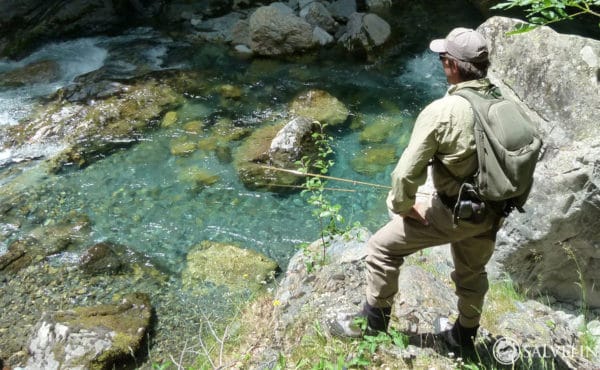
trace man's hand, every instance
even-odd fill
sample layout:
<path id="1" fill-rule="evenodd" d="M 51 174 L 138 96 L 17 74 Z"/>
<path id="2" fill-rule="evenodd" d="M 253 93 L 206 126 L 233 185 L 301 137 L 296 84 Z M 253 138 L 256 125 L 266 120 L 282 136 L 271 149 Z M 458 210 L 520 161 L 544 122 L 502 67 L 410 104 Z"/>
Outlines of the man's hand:
<path id="1" fill-rule="evenodd" d="M 411 218 L 424 225 L 428 225 L 429 224 L 426 218 L 425 217 L 425 213 L 427 208 L 426 204 L 416 203 L 411 208 L 408 213 L 402 216 L 402 217 L 407 218 Z"/>

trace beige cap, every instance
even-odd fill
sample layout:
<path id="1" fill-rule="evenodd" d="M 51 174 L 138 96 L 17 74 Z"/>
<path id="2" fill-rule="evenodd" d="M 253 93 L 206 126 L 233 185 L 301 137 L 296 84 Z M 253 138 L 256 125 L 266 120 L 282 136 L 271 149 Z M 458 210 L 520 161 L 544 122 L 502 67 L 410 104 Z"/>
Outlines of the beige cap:
<path id="1" fill-rule="evenodd" d="M 431 41 L 429 48 L 436 53 L 446 53 L 459 60 L 470 62 L 482 62 L 488 60 L 488 49 L 486 40 L 480 33 L 472 29 L 459 27 L 454 29 L 447 35 L 445 39 L 438 39 Z"/>

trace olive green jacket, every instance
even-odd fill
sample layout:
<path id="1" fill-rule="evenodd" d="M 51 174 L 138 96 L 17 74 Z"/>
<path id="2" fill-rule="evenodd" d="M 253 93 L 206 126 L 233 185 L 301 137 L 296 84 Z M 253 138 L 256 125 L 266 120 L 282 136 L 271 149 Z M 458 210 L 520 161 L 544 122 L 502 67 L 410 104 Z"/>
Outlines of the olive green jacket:
<path id="1" fill-rule="evenodd" d="M 457 195 L 460 185 L 448 171 L 452 173 L 455 177 L 462 178 L 472 175 L 477 169 L 477 160 L 474 133 L 474 115 L 469 102 L 461 96 L 451 95 L 454 91 L 467 87 L 486 90 L 492 86 L 488 79 L 481 79 L 462 82 L 450 87 L 446 96 L 431 103 L 421 111 L 415 123 L 409 144 L 402 155 L 392 174 L 392 188 L 388 195 L 387 206 L 392 212 L 402 215 L 406 214 L 414 204 L 417 188 L 425 183 L 427 175 L 427 168 L 431 159 L 435 156 L 442 162 L 444 166 L 434 160 L 432 171 L 433 184 L 437 192 L 449 196 Z"/>

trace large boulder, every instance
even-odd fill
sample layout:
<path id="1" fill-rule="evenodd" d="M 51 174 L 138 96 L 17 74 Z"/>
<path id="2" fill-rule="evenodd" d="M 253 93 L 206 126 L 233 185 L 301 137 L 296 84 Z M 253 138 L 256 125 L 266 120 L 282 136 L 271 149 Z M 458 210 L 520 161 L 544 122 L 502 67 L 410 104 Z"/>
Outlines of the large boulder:
<path id="1" fill-rule="evenodd" d="M 139 350 L 149 328 L 152 310 L 148 295 L 141 293 L 135 293 L 125 296 L 120 303 L 88 307 L 80 307 L 73 310 L 51 312 L 45 313 L 33 329 L 28 348 L 30 356 L 24 369 L 58 369 L 62 368 L 99 369 L 107 369 L 119 364 L 132 360 L 131 356 Z"/>
<path id="2" fill-rule="evenodd" d="M 575 301 L 583 306 L 600 307 L 600 207 L 600 105 L 600 41 L 576 36 L 559 34 L 545 26 L 523 34 L 506 35 L 519 21 L 512 19 L 493 17 L 478 28 L 490 43 L 491 75 L 507 94 L 524 103 L 524 107 L 537 119 L 545 144 L 545 151 L 535 173 L 535 183 L 524 214 L 512 214 L 499 235 L 495 260 L 525 290 L 531 293 L 549 294 L 566 301 Z"/>
<path id="3" fill-rule="evenodd" d="M 313 39 L 313 26 L 303 19 L 294 14 L 292 9 L 280 3 L 276 3 L 269 6 L 264 6 L 259 8 L 251 15 L 249 20 L 250 40 L 250 46 L 253 52 L 260 55 L 272 56 L 292 54 L 310 49 L 316 45 Z"/>

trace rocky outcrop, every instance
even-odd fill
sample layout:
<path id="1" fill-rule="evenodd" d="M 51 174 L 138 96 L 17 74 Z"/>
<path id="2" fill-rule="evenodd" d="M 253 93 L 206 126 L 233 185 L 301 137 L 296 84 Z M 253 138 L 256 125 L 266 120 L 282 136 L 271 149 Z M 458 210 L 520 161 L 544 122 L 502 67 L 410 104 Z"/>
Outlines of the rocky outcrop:
<path id="1" fill-rule="evenodd" d="M 364 301 L 365 287 L 365 245 L 370 235 L 365 229 L 354 229 L 350 234 L 333 238 L 325 248 L 319 240 L 303 251 L 299 251 L 290 261 L 286 275 L 273 296 L 272 329 L 266 331 L 267 338 L 255 338 L 258 350 L 253 353 L 252 366 L 258 367 L 276 360 L 278 356 L 292 358 L 299 343 L 309 342 L 312 334 L 319 336 L 321 343 L 333 340 L 327 332 L 333 320 L 359 311 Z M 433 323 L 439 318 L 456 317 L 456 300 L 449 277 L 452 267 L 452 260 L 447 246 L 430 249 L 427 253 L 410 256 L 401 269 L 398 292 L 392 312 L 392 327 L 408 335 L 409 343 L 407 348 L 378 348 L 393 368 L 452 368 L 456 366 L 443 339 L 437 334 Z M 522 357 L 513 357 L 518 366 L 550 366 L 563 369 L 578 368 L 593 368 L 599 364 L 600 358 L 594 358 L 595 348 L 586 347 L 586 351 L 578 351 L 581 347 L 578 338 L 582 318 L 533 301 L 502 303 L 496 305 L 495 297 L 488 297 L 477 344 L 478 360 L 490 368 L 499 366 L 495 344 L 510 339 L 516 344 L 515 351 L 521 351 Z M 347 361 L 358 354 L 348 354 Z M 325 259 L 325 264 L 314 263 Z M 316 335 L 313 327 L 319 328 Z M 591 326 L 598 325 L 596 320 Z M 585 357 L 593 358 L 593 362 Z"/>
<path id="2" fill-rule="evenodd" d="M 545 26 L 524 34 L 506 35 L 516 24 L 516 20 L 493 17 L 478 28 L 491 43 L 491 74 L 502 86 L 504 91 L 522 101 L 526 107 L 537 119 L 545 144 L 545 152 L 536 170 L 534 187 L 524 214 L 512 214 L 499 236 L 496 260 L 522 288 L 532 293 L 549 294 L 566 301 L 578 301 L 582 305 L 600 307 L 600 244 L 600 125 L 600 41 L 575 36 L 559 34 Z"/>
<path id="3" fill-rule="evenodd" d="M 151 311 L 149 297 L 141 292 L 124 297 L 119 304 L 90 307 L 81 307 L 68 311 L 46 312 L 33 329 L 28 349 L 30 356 L 24 369 L 103 369 L 112 368 L 113 364 L 131 361 L 131 356 L 139 350 L 150 325 Z"/>
<path id="4" fill-rule="evenodd" d="M 169 86 L 152 78 L 143 81 L 133 82 L 129 85 L 121 85 L 118 90 L 101 99 L 82 102 L 70 102 L 63 99 L 60 95 L 50 104 L 24 122 L 9 128 L 13 143 L 13 153 L 19 153 L 19 146 L 34 146 L 56 147 L 59 153 L 44 153 L 50 161 L 52 170 L 59 171 L 66 166 L 82 167 L 88 165 L 104 154 L 110 153 L 117 148 L 136 142 L 142 133 L 155 126 L 154 121 L 160 117 L 162 113 L 179 105 L 182 97 Z M 3 159 L 10 162 L 10 158 Z"/>

